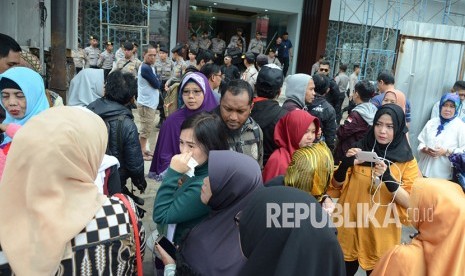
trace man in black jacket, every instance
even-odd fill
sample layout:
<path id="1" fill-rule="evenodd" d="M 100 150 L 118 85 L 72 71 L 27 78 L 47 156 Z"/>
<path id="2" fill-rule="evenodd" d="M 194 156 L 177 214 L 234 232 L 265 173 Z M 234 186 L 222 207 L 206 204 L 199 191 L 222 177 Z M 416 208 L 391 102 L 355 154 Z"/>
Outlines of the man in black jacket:
<path id="1" fill-rule="evenodd" d="M 259 125 L 263 132 L 263 149 L 264 153 L 263 162 L 263 166 L 265 166 L 268 159 L 273 152 L 277 147 L 274 141 L 274 132 L 275 126 L 279 119 L 285 115 L 288 112 L 280 106 L 277 100 L 280 94 L 284 79 L 282 70 L 276 64 L 266 64 L 261 69 L 258 74 L 255 86 L 255 93 L 259 96 L 255 98 L 253 108 L 251 112 L 251 116 Z"/>
<path id="2" fill-rule="evenodd" d="M 337 128 L 336 119 L 336 113 L 332 105 L 328 103 L 325 97 L 329 90 L 330 79 L 326 76 L 322 74 L 316 74 L 312 77 L 314 82 L 316 95 L 312 103 L 307 105 L 308 111 L 314 116 L 319 117 L 322 134 L 321 140 L 323 138 L 328 147 L 333 151 L 335 147 L 336 133 Z M 319 133 L 318 137 L 321 135 Z"/>
<path id="3" fill-rule="evenodd" d="M 326 97 L 327 102 L 331 104 L 336 112 L 336 121 L 338 127 L 340 123 L 337 119 L 340 119 L 342 117 L 341 108 L 343 100 L 344 100 L 345 94 L 340 92 L 339 87 L 334 79 L 329 78 L 330 70 L 330 64 L 329 62 L 324 60 L 324 61 L 320 62 L 319 70 L 318 73 L 324 75 L 328 77 L 330 82 L 329 85 L 329 90 L 325 97 Z"/>
<path id="4" fill-rule="evenodd" d="M 101 117 L 105 122 L 108 128 L 109 136 L 107 150 L 107 154 L 115 156 L 119 160 L 120 164 L 119 172 L 123 191 L 126 189 L 125 185 L 128 178 L 131 178 L 132 183 L 143 193 L 147 185 L 144 175 L 144 162 L 137 128 L 133 120 L 133 116 L 128 106 L 133 98 L 137 89 L 137 82 L 133 75 L 116 70 L 108 75 L 107 81 L 105 87 L 104 97 L 96 100 L 86 107 Z"/>

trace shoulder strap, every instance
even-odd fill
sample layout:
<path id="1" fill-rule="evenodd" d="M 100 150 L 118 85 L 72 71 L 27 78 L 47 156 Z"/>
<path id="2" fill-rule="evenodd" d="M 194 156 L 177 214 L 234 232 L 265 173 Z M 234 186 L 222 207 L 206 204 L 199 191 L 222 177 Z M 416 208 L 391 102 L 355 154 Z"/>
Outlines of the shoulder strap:
<path id="1" fill-rule="evenodd" d="M 120 199 L 123 203 L 128 211 L 132 226 L 133 226 L 135 244 L 136 246 L 136 258 L 137 274 L 138 276 L 142 276 L 143 274 L 142 258 L 141 253 L 141 248 L 139 234 L 139 230 L 135 213 L 130 203 L 126 197 L 122 194 L 120 193 L 116 193 L 118 194 L 114 194 L 114 196 Z"/>
<path id="2" fill-rule="evenodd" d="M 121 68 L 121 70 L 129 63 L 132 61 L 130 60 L 126 62 Z"/>

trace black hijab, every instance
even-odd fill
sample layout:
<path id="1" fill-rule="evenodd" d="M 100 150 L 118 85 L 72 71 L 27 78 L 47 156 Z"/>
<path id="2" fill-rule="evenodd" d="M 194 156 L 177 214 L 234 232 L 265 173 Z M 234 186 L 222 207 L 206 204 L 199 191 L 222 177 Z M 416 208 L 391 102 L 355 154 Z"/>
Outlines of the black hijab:
<path id="1" fill-rule="evenodd" d="M 267 228 L 267 204 L 274 203 L 281 207 L 283 203 L 303 203 L 308 206 L 312 205 L 314 211 L 310 211 L 310 216 L 317 222 L 321 222 L 324 215 L 329 223 L 330 219 L 313 196 L 307 193 L 292 187 L 270 187 L 265 189 L 258 190 L 250 199 L 247 205 L 241 213 L 239 225 L 242 250 L 248 261 L 239 275 L 345 275 L 345 265 L 342 251 L 333 228 L 330 228 L 328 223 L 316 227 L 312 226 L 310 218 L 301 220 L 300 227 L 277 228 L 274 224 Z M 278 223 L 282 222 L 281 214 L 278 218 Z"/>
<path id="2" fill-rule="evenodd" d="M 414 158 L 412 151 L 406 136 L 408 131 L 406 124 L 404 111 L 397 104 L 386 104 L 379 108 L 374 117 L 373 124 L 370 128 L 367 134 L 357 145 L 364 151 L 375 151 L 379 157 L 383 157 L 393 162 L 405 162 L 413 160 Z M 394 130 L 394 136 L 392 142 L 389 144 L 384 145 L 377 143 L 375 138 L 374 129 L 380 117 L 385 114 L 389 115 L 392 118 Z"/>
<path id="3" fill-rule="evenodd" d="M 257 161 L 246 155 L 231 151 L 210 151 L 208 167 L 212 196 L 208 203 L 212 210 L 209 216 L 190 232 L 182 246 L 181 253 L 184 260 L 193 270 L 203 275 L 238 275 L 246 261 L 240 249 L 239 234 L 239 229 L 234 220 L 235 215 L 244 208 L 248 200 L 250 194 L 258 188 L 263 186 L 261 172 Z"/>

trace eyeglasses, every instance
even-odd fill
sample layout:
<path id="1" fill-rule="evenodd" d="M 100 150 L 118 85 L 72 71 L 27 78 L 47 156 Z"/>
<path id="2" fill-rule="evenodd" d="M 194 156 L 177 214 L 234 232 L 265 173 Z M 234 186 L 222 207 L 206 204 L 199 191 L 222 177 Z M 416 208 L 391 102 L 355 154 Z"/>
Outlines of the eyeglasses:
<path id="1" fill-rule="evenodd" d="M 329 69 L 323 68 L 319 68 L 319 71 L 324 72 L 329 72 Z"/>
<path id="2" fill-rule="evenodd" d="M 240 211 L 235 215 L 234 220 L 237 226 L 239 226 L 240 222 L 240 218 L 242 214 L 242 210 Z"/>
<path id="3" fill-rule="evenodd" d="M 222 74 L 220 73 L 218 74 L 214 74 L 214 76 L 222 77 Z"/>
<path id="4" fill-rule="evenodd" d="M 201 90 L 183 90 L 182 93 L 183 96 L 190 96 L 188 95 L 193 94 L 193 96 L 199 96 L 203 94 L 203 91 Z"/>

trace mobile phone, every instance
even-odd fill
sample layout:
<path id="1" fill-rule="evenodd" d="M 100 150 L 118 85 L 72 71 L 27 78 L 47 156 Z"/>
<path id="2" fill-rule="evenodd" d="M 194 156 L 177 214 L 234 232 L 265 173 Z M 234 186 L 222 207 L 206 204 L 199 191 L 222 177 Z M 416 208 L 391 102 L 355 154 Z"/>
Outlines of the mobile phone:
<path id="1" fill-rule="evenodd" d="M 359 151 L 355 156 L 356 159 L 360 161 L 369 162 L 376 162 L 380 161 L 380 159 L 375 152 L 365 151 Z"/>
<path id="2" fill-rule="evenodd" d="M 156 241 L 156 244 L 158 244 L 174 259 L 176 259 L 176 248 L 173 243 L 168 240 L 165 236 L 159 236 Z M 155 250 L 157 257 L 161 259 L 161 256 L 160 256 L 158 251 L 156 250 Z"/>

